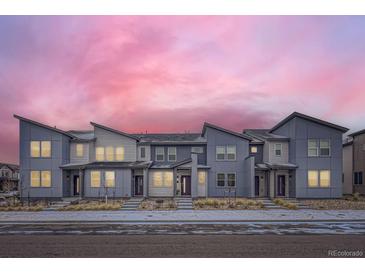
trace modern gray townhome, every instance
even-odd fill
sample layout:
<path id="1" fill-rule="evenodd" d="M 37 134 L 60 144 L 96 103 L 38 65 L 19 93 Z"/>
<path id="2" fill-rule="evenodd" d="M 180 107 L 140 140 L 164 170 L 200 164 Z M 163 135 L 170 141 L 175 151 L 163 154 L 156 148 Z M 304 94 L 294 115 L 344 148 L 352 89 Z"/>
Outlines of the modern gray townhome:
<path id="1" fill-rule="evenodd" d="M 65 197 L 97 198 L 106 196 L 120 198 L 137 196 L 144 197 L 170 197 L 189 196 L 193 198 L 230 196 L 245 197 L 337 198 L 342 196 L 342 136 L 348 129 L 319 119 L 295 112 L 269 129 L 245 129 L 241 134 L 209 123 L 204 123 L 201 133 L 145 134 L 131 134 L 103 125 L 91 122 L 92 130 L 74 130 L 66 131 L 15 115 L 20 123 L 20 189 L 22 198 L 41 199 L 61 199 Z"/>

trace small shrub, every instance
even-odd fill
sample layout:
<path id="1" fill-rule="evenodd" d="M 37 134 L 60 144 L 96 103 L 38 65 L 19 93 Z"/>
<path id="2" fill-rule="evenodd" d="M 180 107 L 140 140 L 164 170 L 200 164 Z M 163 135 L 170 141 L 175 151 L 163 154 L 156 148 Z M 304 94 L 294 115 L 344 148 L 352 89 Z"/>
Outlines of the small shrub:
<path id="1" fill-rule="evenodd" d="M 360 199 L 360 193 L 357 192 L 353 194 L 352 199 L 354 201 L 359 201 Z"/>

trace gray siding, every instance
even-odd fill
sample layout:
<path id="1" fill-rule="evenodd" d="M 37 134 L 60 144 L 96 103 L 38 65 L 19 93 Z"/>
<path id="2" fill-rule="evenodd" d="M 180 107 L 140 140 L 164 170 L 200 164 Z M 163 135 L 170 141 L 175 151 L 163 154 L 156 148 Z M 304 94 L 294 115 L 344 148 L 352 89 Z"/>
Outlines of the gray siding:
<path id="1" fill-rule="evenodd" d="M 24 121 L 20 121 L 20 138 L 19 142 L 20 148 L 20 163 L 21 185 L 20 189 L 22 198 L 26 198 L 28 195 L 32 198 L 41 198 L 45 197 L 52 198 L 61 198 L 63 193 L 62 186 L 62 172 L 59 166 L 68 162 L 69 160 L 69 138 L 66 136 L 57 132 Z M 30 158 L 30 141 L 51 141 L 51 158 Z M 51 170 L 51 187 L 30 187 L 30 172 L 33 170 Z"/>
<path id="2" fill-rule="evenodd" d="M 130 169 L 86 169 L 84 177 L 85 181 L 84 182 L 84 191 L 85 197 L 90 198 L 104 197 L 106 192 L 110 198 L 115 197 L 131 197 L 132 177 L 132 173 Z M 105 178 L 104 171 L 115 171 L 115 187 L 106 189 L 105 186 Z M 101 187 L 91 187 L 91 181 L 90 177 L 91 171 L 101 171 Z"/>
<path id="3" fill-rule="evenodd" d="M 89 147 L 90 147 L 89 143 L 83 142 L 84 143 L 71 142 L 70 145 L 70 162 L 73 163 L 82 163 L 89 162 L 90 158 L 89 159 L 90 154 Z M 82 144 L 84 148 L 83 147 L 84 151 L 83 157 L 77 157 L 76 154 L 76 144 Z"/>
<path id="4" fill-rule="evenodd" d="M 288 163 L 289 153 L 289 147 L 288 142 L 270 141 L 266 141 L 264 145 L 264 154 L 263 158 L 264 162 L 266 162 L 278 164 L 284 164 Z M 282 149 L 282 153 L 281 156 L 276 156 L 275 153 L 275 144 L 281 144 Z"/>
<path id="5" fill-rule="evenodd" d="M 137 160 L 140 161 L 150 161 L 151 159 L 151 149 L 150 145 L 144 144 L 138 144 L 137 151 Z M 145 156 L 143 159 L 141 156 L 141 147 L 144 147 L 145 149 Z"/>
<path id="6" fill-rule="evenodd" d="M 296 196 L 299 198 L 336 198 L 342 196 L 342 132 L 332 128 L 325 126 L 297 117 L 296 117 L 291 120 L 281 127 L 274 131 L 274 133 L 290 137 L 289 154 L 289 161 L 298 165 L 295 178 L 296 186 Z M 307 147 L 308 139 L 331 139 L 331 157 L 308 157 L 307 152 Z M 331 171 L 331 184 L 329 188 L 309 188 L 307 185 L 307 176 L 308 170 L 313 170 L 322 170 L 327 169 Z"/>
<path id="7" fill-rule="evenodd" d="M 343 147 L 343 194 L 352 194 L 353 192 L 353 145 L 348 145 Z"/>
<path id="8" fill-rule="evenodd" d="M 265 147 L 261 144 L 252 144 L 251 143 L 250 148 L 253 146 L 256 146 L 257 148 L 257 153 L 251 153 L 251 149 L 250 152 L 250 156 L 253 156 L 255 160 L 256 165 L 258 163 L 263 163 L 263 147 Z"/>
<path id="9" fill-rule="evenodd" d="M 191 158 L 191 151 L 192 145 L 151 145 L 151 159 L 152 161 L 156 161 L 156 147 L 164 147 L 164 161 L 162 162 L 157 162 L 160 163 L 172 163 L 168 161 L 168 147 L 176 147 L 177 154 L 177 158 L 176 162 L 178 162 L 186 159 Z M 204 152 L 200 154 L 196 154 L 198 155 L 198 164 L 206 165 L 206 146 L 204 145 L 193 145 L 196 147 L 203 147 Z"/>
<path id="10" fill-rule="evenodd" d="M 124 147 L 125 155 L 124 161 L 136 161 L 137 157 L 137 147 L 136 140 L 121 135 L 107 130 L 102 129 L 98 127 L 94 127 L 96 140 L 95 143 L 95 147 L 96 147 L 100 146 L 104 147 L 111 146 L 115 147 L 119 146 L 123 146 Z M 95 148 L 94 148 L 92 152 L 92 157 L 90 159 L 95 160 Z"/>
<path id="11" fill-rule="evenodd" d="M 207 140 L 207 165 L 211 167 L 208 173 L 208 196 L 224 196 L 224 188 L 217 187 L 216 182 L 216 173 L 236 173 L 236 192 L 237 196 L 249 196 L 251 192 L 253 173 L 253 157 L 252 159 L 252 163 L 244 165 L 245 160 L 249 155 L 249 141 L 208 127 L 205 133 L 205 137 Z M 216 161 L 216 145 L 236 145 L 236 161 Z M 252 173 L 248 174 L 252 167 Z"/>

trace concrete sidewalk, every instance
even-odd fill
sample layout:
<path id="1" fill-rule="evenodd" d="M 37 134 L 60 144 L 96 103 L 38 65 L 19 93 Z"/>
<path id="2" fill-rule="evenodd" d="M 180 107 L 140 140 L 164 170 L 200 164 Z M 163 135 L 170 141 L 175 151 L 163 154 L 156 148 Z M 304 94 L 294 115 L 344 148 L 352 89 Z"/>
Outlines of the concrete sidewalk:
<path id="1" fill-rule="evenodd" d="M 29 223 L 56 222 L 144 222 L 233 222 L 251 222 L 255 221 L 259 222 L 272 221 L 288 222 L 303 221 L 365 221 L 365 210 L 286 210 L 281 210 L 198 210 L 176 211 L 77 211 L 69 212 L 61 211 L 19 212 L 0 212 L 0 223 L 25 222 Z"/>

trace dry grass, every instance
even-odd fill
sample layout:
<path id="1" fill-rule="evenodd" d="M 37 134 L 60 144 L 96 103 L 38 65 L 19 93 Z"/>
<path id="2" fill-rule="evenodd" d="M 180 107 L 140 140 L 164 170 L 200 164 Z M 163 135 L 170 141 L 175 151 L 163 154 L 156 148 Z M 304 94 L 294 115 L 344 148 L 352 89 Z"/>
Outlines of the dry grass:
<path id="1" fill-rule="evenodd" d="M 298 209 L 298 206 L 295 204 L 291 202 L 285 200 L 283 199 L 277 198 L 273 200 L 274 203 L 280 206 L 284 207 L 288 209 L 294 210 Z"/>
<path id="2" fill-rule="evenodd" d="M 221 209 L 234 210 L 255 209 L 262 209 L 264 206 L 262 202 L 254 200 L 242 198 L 231 199 L 217 198 L 209 198 L 205 199 L 198 199 L 193 202 L 194 209 Z"/>
<path id="3" fill-rule="evenodd" d="M 172 199 L 145 199 L 140 205 L 138 209 L 141 210 L 176 210 L 176 204 L 174 200 Z"/>
<path id="4" fill-rule="evenodd" d="M 123 201 L 119 200 L 115 201 L 109 201 L 107 204 L 103 202 L 82 200 L 79 204 L 73 204 L 57 209 L 60 211 L 89 211 L 110 210 L 118 210 L 122 207 Z"/>
<path id="5" fill-rule="evenodd" d="M 44 207 L 37 205 L 39 206 L 8 206 L 4 206 L 0 207 L 0 211 L 40 211 L 44 209 Z"/>
<path id="6" fill-rule="evenodd" d="M 311 199 L 301 200 L 302 203 L 307 205 L 311 208 L 313 209 L 326 210 L 365 210 L 365 198 L 356 194 L 355 195 L 347 197 L 340 199 Z"/>

